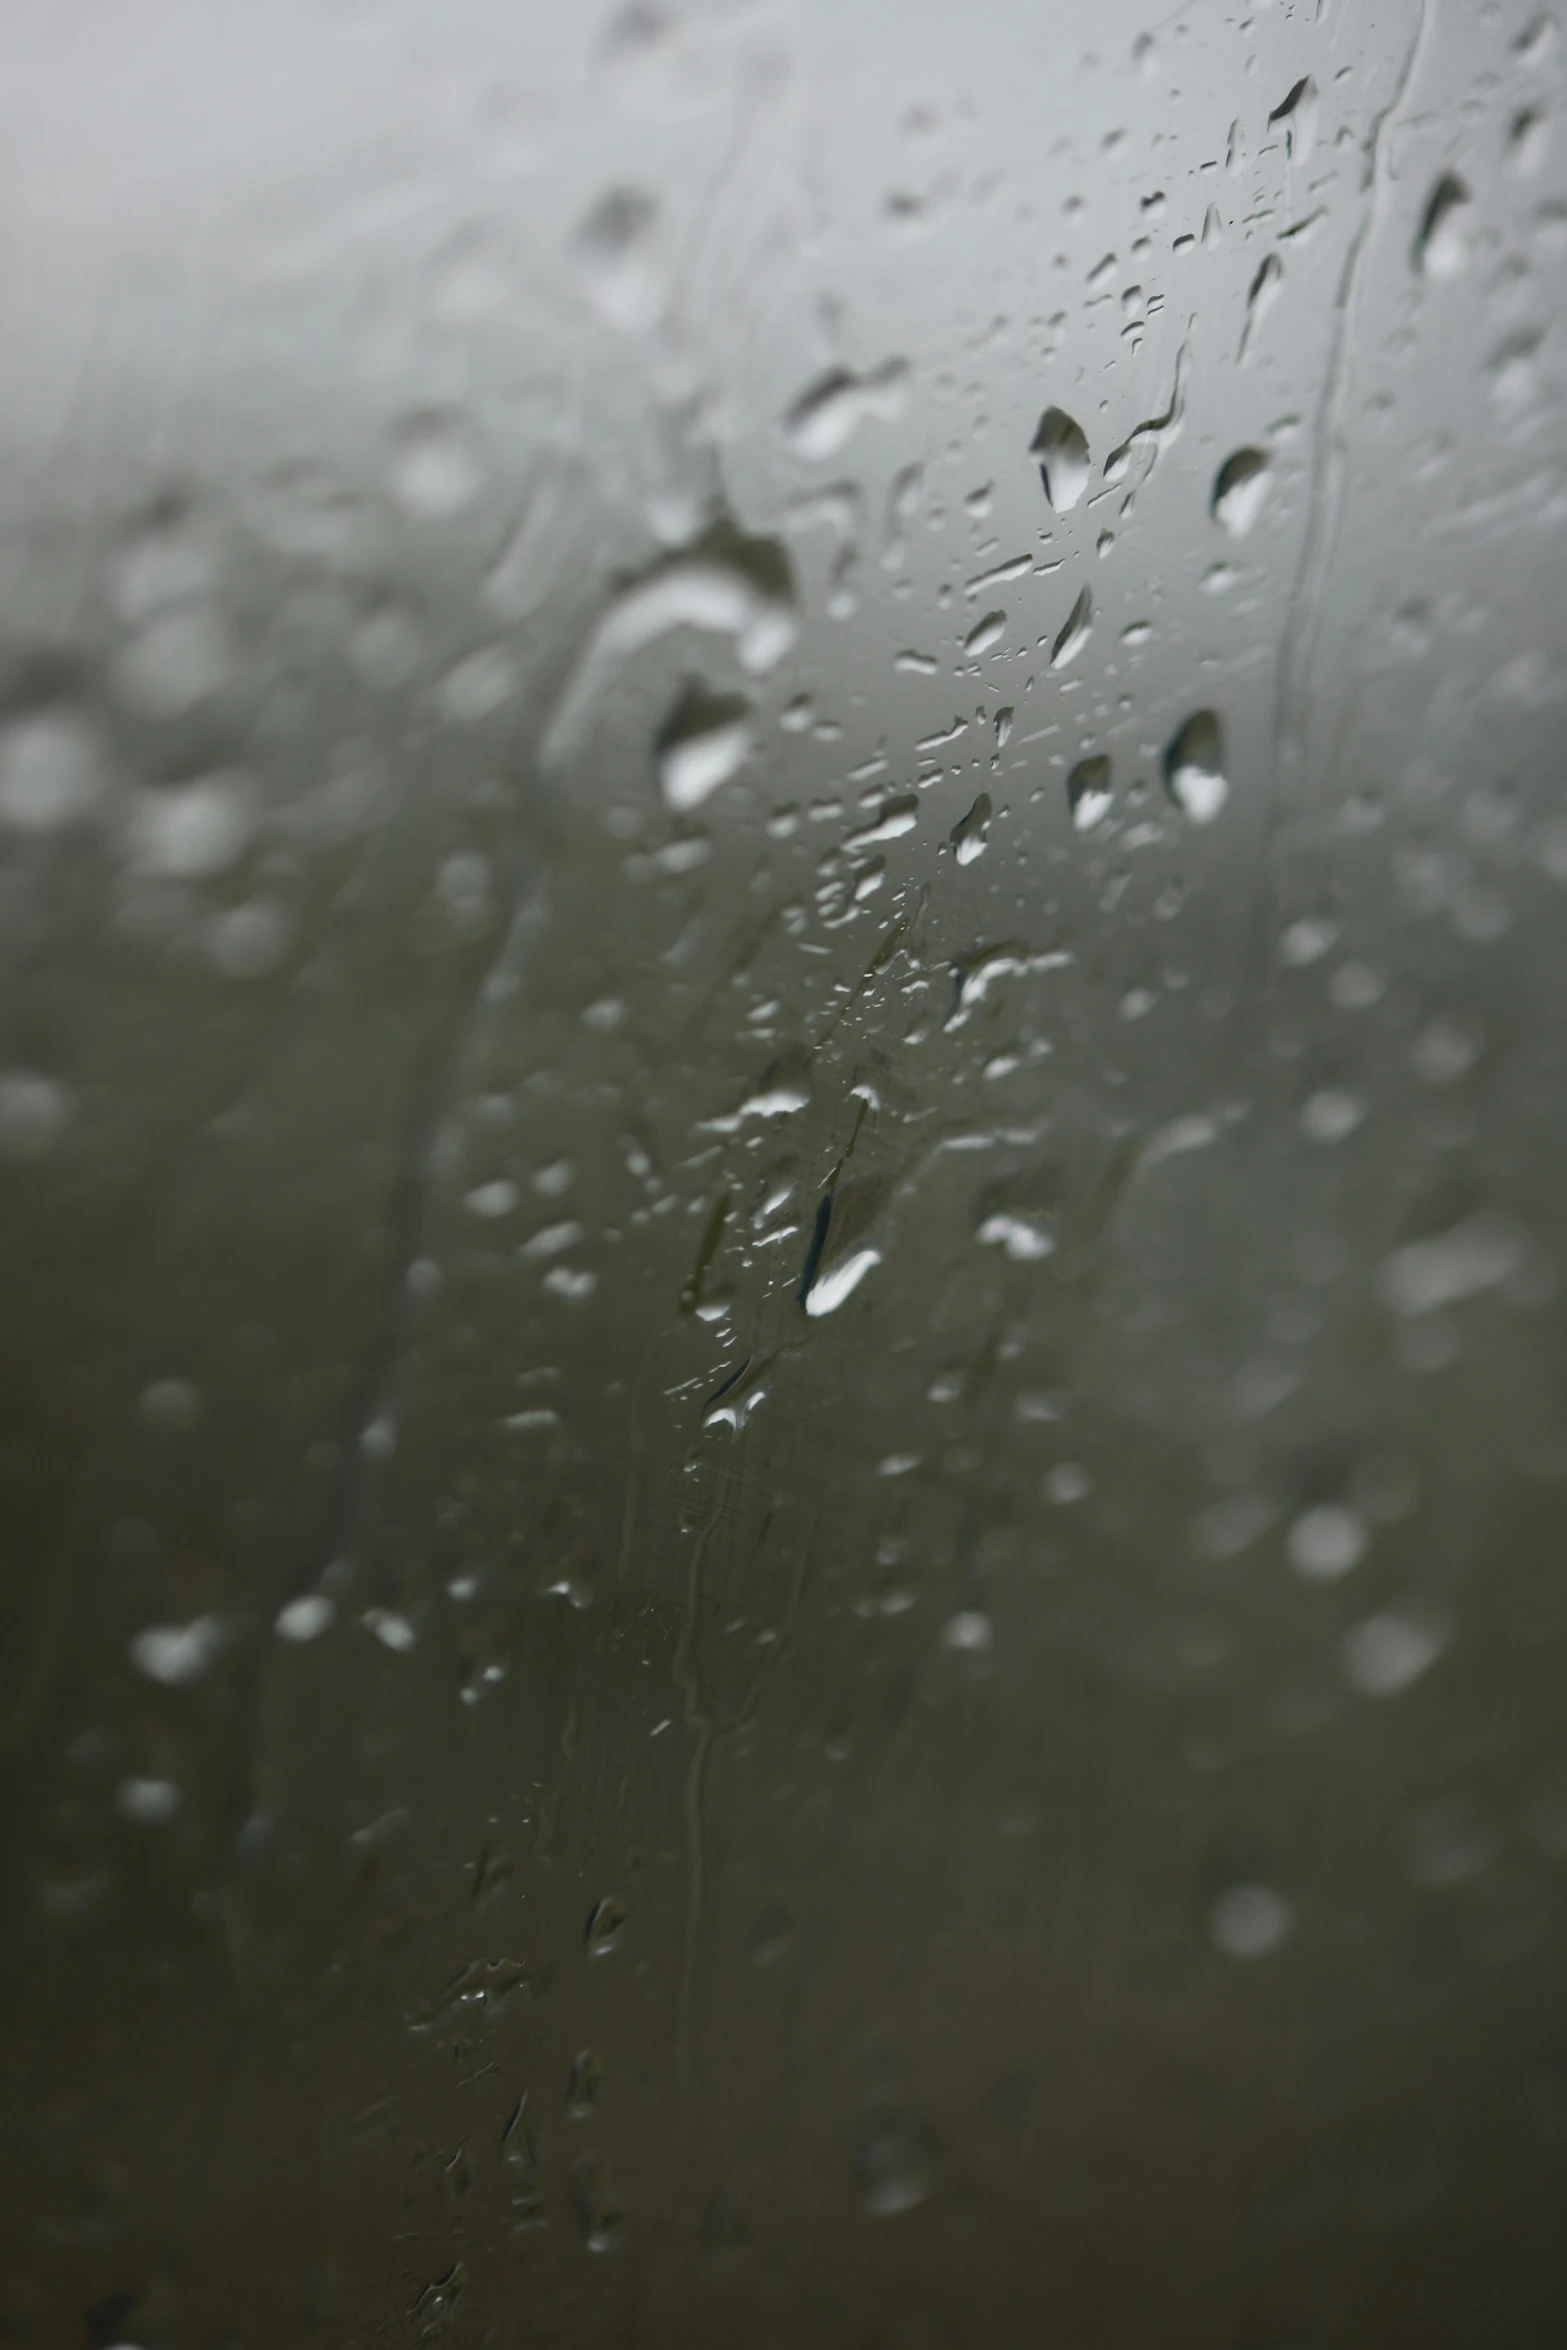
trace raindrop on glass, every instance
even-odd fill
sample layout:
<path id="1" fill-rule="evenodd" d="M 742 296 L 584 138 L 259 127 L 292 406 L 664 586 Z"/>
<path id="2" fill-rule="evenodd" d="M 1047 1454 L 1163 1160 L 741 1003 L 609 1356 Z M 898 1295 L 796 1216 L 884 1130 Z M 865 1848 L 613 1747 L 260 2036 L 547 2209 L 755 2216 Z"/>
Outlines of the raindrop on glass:
<path id="1" fill-rule="evenodd" d="M 1050 659 L 1052 669 L 1064 668 L 1074 660 L 1088 640 L 1092 623 L 1092 595 L 1086 585 L 1080 592 L 1067 619 L 1053 643 Z"/>
<path id="2" fill-rule="evenodd" d="M 1274 1888 L 1260 1882 L 1231 1885 L 1216 1898 L 1208 1913 L 1209 1934 L 1217 1949 L 1227 1957 L 1241 1961 L 1256 1961 L 1276 1953 L 1293 1931 L 1294 1911 L 1288 1900 Z"/>
<path id="3" fill-rule="evenodd" d="M 1347 1575 L 1362 1562 L 1368 1545 L 1364 1523 L 1355 1512 L 1339 1504 L 1318 1504 L 1306 1510 L 1291 1523 L 1284 1546 L 1291 1565 L 1305 1580 L 1332 1581 Z"/>
<path id="4" fill-rule="evenodd" d="M 1427 202 L 1416 239 L 1414 257 L 1416 269 L 1427 278 L 1439 282 L 1450 281 L 1463 274 L 1469 263 L 1468 221 L 1471 204 L 1470 192 L 1464 180 L 1454 173 L 1444 173 L 1437 182 Z"/>
<path id="5" fill-rule="evenodd" d="M 1077 830 L 1085 832 L 1095 828 L 1108 813 L 1112 803 L 1112 762 L 1108 756 L 1097 754 L 1082 759 L 1071 770 L 1067 779 L 1067 794 L 1073 822 Z"/>
<path id="6" fill-rule="evenodd" d="M 1214 482 L 1211 503 L 1212 516 L 1231 537 L 1246 537 L 1258 520 L 1271 488 L 1271 462 L 1264 450 L 1248 447 L 1235 451 L 1221 466 Z"/>
<path id="7" fill-rule="evenodd" d="M 590 1956 L 599 1957 L 606 1955 L 616 1947 L 629 1916 L 627 1906 L 615 1896 L 606 1896 L 594 1905 L 586 1924 L 584 1938 Z"/>
<path id="8" fill-rule="evenodd" d="M 687 682 L 655 741 L 655 766 L 665 803 L 678 814 L 698 808 L 739 771 L 751 747 L 749 707 L 741 697 L 712 695 L 694 681 Z"/>
<path id="9" fill-rule="evenodd" d="M 922 2204 L 933 2191 L 939 2172 L 939 2154 L 930 2136 L 916 2126 L 891 2122 L 872 2131 L 861 2142 L 854 2161 L 863 2206 L 874 2218 L 896 2217 Z"/>
<path id="10" fill-rule="evenodd" d="M 967 812 L 952 829 L 950 837 L 957 863 L 966 867 L 983 856 L 988 840 L 988 830 L 993 811 L 990 794 L 981 792 Z"/>
<path id="11" fill-rule="evenodd" d="M 1089 444 L 1079 424 L 1063 410 L 1051 406 L 1042 416 L 1030 448 L 1039 463 L 1042 482 L 1051 506 L 1060 513 L 1076 507 L 1088 485 L 1090 466 Z"/>
<path id="12" fill-rule="evenodd" d="M 1216 820 L 1226 803 L 1230 788 L 1225 774 L 1222 727 L 1216 712 L 1203 708 L 1186 720 L 1168 746 L 1164 756 L 1164 772 L 1167 789 L 1176 806 L 1195 824 L 1206 825 Z"/>

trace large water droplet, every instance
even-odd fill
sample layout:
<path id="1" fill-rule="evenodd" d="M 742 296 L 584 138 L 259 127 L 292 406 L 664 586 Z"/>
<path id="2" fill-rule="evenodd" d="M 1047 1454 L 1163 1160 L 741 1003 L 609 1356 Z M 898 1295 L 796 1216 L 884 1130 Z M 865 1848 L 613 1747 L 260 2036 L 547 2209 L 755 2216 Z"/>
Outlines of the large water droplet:
<path id="1" fill-rule="evenodd" d="M 964 640 L 963 651 L 966 659 L 977 660 L 999 643 L 1005 631 L 1007 616 L 1005 610 L 997 609 L 984 615 Z"/>
<path id="2" fill-rule="evenodd" d="M 687 681 L 655 741 L 655 767 L 664 799 L 672 810 L 682 813 L 698 808 L 740 770 L 752 743 L 748 705 L 741 697 L 712 695 L 693 679 Z"/>
<path id="3" fill-rule="evenodd" d="M 551 718 L 540 752 L 546 766 L 569 757 L 586 731 L 599 695 L 622 664 L 682 627 L 731 639 L 740 665 L 754 676 L 774 667 L 794 641 L 798 627 L 791 570 L 785 551 L 775 541 L 744 538 L 727 525 L 718 525 L 693 547 L 659 562 L 619 592 L 592 629 Z"/>
<path id="4" fill-rule="evenodd" d="M 837 1310 L 858 1288 L 866 1276 L 882 1259 L 882 1246 L 869 1230 L 882 1203 L 882 1187 L 872 1180 L 843 1182 L 823 1197 L 818 1207 L 799 1292 L 800 1302 L 808 1316 L 819 1319 Z"/>
<path id="5" fill-rule="evenodd" d="M 1038 461 L 1046 495 L 1055 511 L 1066 512 L 1075 507 L 1089 484 L 1090 454 L 1087 438 L 1075 420 L 1060 408 L 1050 407 L 1042 415 L 1030 449 Z"/>
<path id="6" fill-rule="evenodd" d="M 1280 105 L 1269 116 L 1269 127 L 1282 126 L 1285 134 L 1287 158 L 1292 162 L 1301 163 L 1307 159 L 1314 143 L 1319 107 L 1317 85 L 1308 76 L 1296 82 Z"/>
<path id="7" fill-rule="evenodd" d="M 1451 281 L 1465 272 L 1470 256 L 1467 230 L 1471 199 L 1467 184 L 1457 174 L 1449 172 L 1440 176 L 1425 206 L 1414 248 L 1414 265 L 1425 277 L 1437 281 Z"/>
<path id="8" fill-rule="evenodd" d="M 1050 664 L 1053 669 L 1065 668 L 1077 657 L 1089 637 L 1092 623 L 1092 592 L 1085 586 L 1080 592 L 1052 647 Z"/>
<path id="9" fill-rule="evenodd" d="M 1271 462 L 1266 452 L 1249 446 L 1235 451 L 1221 466 L 1214 482 L 1211 505 L 1214 519 L 1234 538 L 1246 537 L 1258 519 L 1272 486 Z"/>
<path id="10" fill-rule="evenodd" d="M 1190 821 L 1202 826 L 1212 822 L 1222 811 L 1230 790 L 1223 766 L 1223 737 L 1220 719 L 1211 709 L 1198 710 L 1184 723 L 1167 748 L 1164 757 L 1165 780 L 1170 797 Z"/>
<path id="11" fill-rule="evenodd" d="M 785 421 L 785 434 L 794 453 L 810 461 L 821 461 L 842 449 L 862 421 L 871 417 L 891 422 L 900 413 L 907 382 L 907 364 L 894 358 L 862 376 L 842 367 L 830 370 L 807 388 L 790 410 Z"/>
<path id="12" fill-rule="evenodd" d="M 1112 802 L 1112 762 L 1107 755 L 1093 754 L 1078 762 L 1067 776 L 1067 793 L 1074 826 L 1080 831 L 1089 831 L 1098 825 L 1108 813 Z"/>
<path id="13" fill-rule="evenodd" d="M 868 1244 L 844 1253 L 814 1278 L 803 1299 L 806 1314 L 816 1318 L 832 1313 L 850 1297 L 864 1278 L 881 1260 L 881 1252 L 876 1246 Z"/>

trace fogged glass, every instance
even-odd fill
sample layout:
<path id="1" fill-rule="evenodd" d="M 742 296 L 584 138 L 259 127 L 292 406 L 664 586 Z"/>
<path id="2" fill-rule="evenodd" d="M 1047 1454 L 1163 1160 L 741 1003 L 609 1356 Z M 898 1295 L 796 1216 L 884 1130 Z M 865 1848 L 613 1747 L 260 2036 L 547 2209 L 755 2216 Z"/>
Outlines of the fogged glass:
<path id="1" fill-rule="evenodd" d="M 0 404 L 0 1179 L 5 1870 L 2 2340 L 23 2350 L 399 2344 L 963 2350 L 980 2343 L 1539 2350 L 1567 2314 L 1564 1194 L 1567 1133 L 1562 41 L 1521 0 L 1033 0 L 788 0 L 574 10 L 518 0 L 13 0 L 0 27 L 5 395 Z"/>

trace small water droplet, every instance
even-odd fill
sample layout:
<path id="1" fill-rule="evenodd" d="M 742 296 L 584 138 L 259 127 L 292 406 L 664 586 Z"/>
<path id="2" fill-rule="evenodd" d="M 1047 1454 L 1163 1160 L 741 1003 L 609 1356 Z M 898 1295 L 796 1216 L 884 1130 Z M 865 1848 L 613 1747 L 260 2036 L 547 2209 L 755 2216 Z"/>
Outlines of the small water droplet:
<path id="1" fill-rule="evenodd" d="M 606 1896 L 595 1904 L 586 1923 L 584 1938 L 590 1957 L 605 1956 L 616 1947 L 629 1917 L 627 1906 L 616 1896 Z"/>
<path id="2" fill-rule="evenodd" d="M 1051 669 L 1064 668 L 1077 658 L 1091 633 L 1093 608 L 1091 591 L 1085 586 L 1078 595 L 1067 619 L 1053 643 L 1050 659 Z"/>
<path id="3" fill-rule="evenodd" d="M 423 640 L 414 620 L 396 605 L 385 604 L 368 613 L 355 630 L 348 647 L 349 664 L 357 678 L 373 691 L 392 692 L 410 683 L 417 674 L 426 655 Z"/>
<path id="4" fill-rule="evenodd" d="M 90 813 L 103 789 L 102 765 L 96 737 L 88 726 L 66 709 L 47 709 L 13 720 L 0 731 L 0 819 L 18 831 L 41 835 L 62 829 Z"/>
<path id="5" fill-rule="evenodd" d="M 579 2232 L 586 2248 L 596 2254 L 613 2250 L 624 2215 L 623 2208 L 603 2158 L 594 2155 L 582 2157 L 573 2167 L 571 2173 L 571 2195 Z"/>
<path id="6" fill-rule="evenodd" d="M 182 1807 L 182 1794 L 177 1785 L 164 1778 L 148 1776 L 132 1776 L 121 1780 L 116 1790 L 116 1806 L 122 1817 L 138 1825 L 147 1826 L 165 1825 L 177 1817 Z"/>
<path id="7" fill-rule="evenodd" d="M 659 732 L 654 745 L 655 768 L 666 805 L 679 814 L 697 809 L 737 774 L 749 753 L 752 739 L 749 707 L 742 697 L 712 694 L 693 678 L 687 680 Z"/>
<path id="8" fill-rule="evenodd" d="M 1347 1139 L 1364 1122 L 1367 1112 L 1365 1103 L 1357 1096 L 1342 1088 L 1321 1088 L 1306 1099 L 1300 1112 L 1300 1130 L 1305 1140 L 1319 1147 L 1330 1147 Z"/>
<path id="9" fill-rule="evenodd" d="M 585 286 L 596 308 L 608 322 L 629 332 L 643 331 L 654 323 L 662 306 L 663 290 L 651 251 L 657 212 L 652 199 L 641 191 L 621 188 L 610 191 L 591 210 L 579 228 L 575 242 Z"/>
<path id="10" fill-rule="evenodd" d="M 391 476 L 393 495 L 406 512 L 422 520 L 444 520 L 454 517 L 475 502 L 482 484 L 482 467 L 463 418 L 451 411 L 424 411 L 406 418 L 394 434 Z"/>
<path id="11" fill-rule="evenodd" d="M 519 1189 L 514 1181 L 504 1177 L 492 1179 L 475 1187 L 466 1194 L 463 1203 L 468 1212 L 481 1220 L 491 1221 L 503 1218 L 515 1210 L 520 1196 Z"/>
<path id="12" fill-rule="evenodd" d="M 1227 1888 L 1217 1896 L 1208 1913 L 1209 1933 L 1216 1947 L 1227 1957 L 1242 1961 L 1256 1961 L 1275 1953 L 1294 1931 L 1294 1909 L 1287 1899 L 1273 1887 L 1259 1883 L 1240 1883 Z"/>
<path id="13" fill-rule="evenodd" d="M 1352 1631 L 1344 1643 L 1344 1660 L 1347 1677 L 1358 1693 L 1372 1698 L 1400 1695 L 1421 1679 L 1438 1659 L 1446 1645 L 1445 1636 L 1435 1622 L 1389 1610 L 1366 1619 Z"/>
<path id="14" fill-rule="evenodd" d="M 1090 451 L 1086 436 L 1073 418 L 1056 406 L 1044 411 L 1031 444 L 1031 453 L 1037 458 L 1047 499 L 1057 512 L 1068 512 L 1077 505 L 1087 488 L 1090 476 Z"/>
<path id="15" fill-rule="evenodd" d="M 442 717 L 455 725 L 478 726 L 504 708 L 515 695 L 521 681 L 512 655 L 499 645 L 487 645 L 470 652 L 452 666 L 439 681 L 435 703 Z"/>
<path id="16" fill-rule="evenodd" d="M 238 980 L 256 980 L 271 974 L 281 960 L 288 943 L 287 927 L 280 909 L 261 897 L 216 914 L 208 927 L 206 937 L 208 955 L 214 968 L 226 977 Z"/>
<path id="17" fill-rule="evenodd" d="M 378 1607 L 365 1609 L 361 1620 L 381 1645 L 393 1654 L 402 1655 L 409 1653 L 417 1645 L 418 1633 L 407 1617 L 397 1612 Z"/>
<path id="18" fill-rule="evenodd" d="M 1204 826 L 1215 820 L 1227 802 L 1229 787 L 1223 764 L 1223 737 L 1221 723 L 1215 711 L 1203 708 L 1188 718 L 1167 747 L 1164 757 L 1164 775 L 1169 796 L 1191 822 Z"/>
<path id="19" fill-rule="evenodd" d="M 187 782 L 137 794 L 127 819 L 127 843 L 132 862 L 143 872 L 164 879 L 196 880 L 211 878 L 229 870 L 245 854 L 260 827 L 262 798 L 253 779 L 237 770 L 220 770 Z"/>
<path id="20" fill-rule="evenodd" d="M 1522 110 L 1514 117 L 1508 132 L 1508 160 L 1511 169 L 1520 177 L 1531 177 L 1541 169 L 1550 151 L 1552 128 L 1549 117 L 1539 108 L 1530 107 Z"/>
<path id="21" fill-rule="evenodd" d="M 1211 503 L 1212 516 L 1233 538 L 1248 536 L 1265 505 L 1272 485 L 1271 461 L 1265 452 L 1256 448 L 1243 448 L 1234 452 L 1219 469 L 1213 488 Z"/>
<path id="22" fill-rule="evenodd" d="M 700 2238 L 704 2254 L 713 2261 L 732 2261 L 746 2250 L 751 2241 L 751 2231 L 736 2207 L 730 2189 L 721 2186 L 710 2199 L 703 2216 Z"/>
<path id="23" fill-rule="evenodd" d="M 1045 1476 L 1043 1489 L 1047 1498 L 1056 1506 L 1072 1506 L 1088 1497 L 1092 1490 L 1092 1480 L 1086 1468 L 1078 1462 L 1064 1461 L 1053 1464 Z"/>
<path id="24" fill-rule="evenodd" d="M 1330 952 L 1339 935 L 1339 925 L 1330 919 L 1318 917 L 1301 917 L 1287 927 L 1279 940 L 1279 960 L 1289 968 L 1302 969 L 1314 965 Z"/>
<path id="25" fill-rule="evenodd" d="M 568 2117 L 575 2119 L 587 2118 L 598 2106 L 603 2076 L 602 2060 L 598 2051 L 590 2046 L 578 2051 L 572 2061 L 566 2102 Z"/>
<path id="26" fill-rule="evenodd" d="M 1411 1055 L 1414 1071 L 1423 1082 L 1433 1086 L 1445 1086 L 1458 1083 L 1474 1065 L 1480 1055 L 1483 1039 L 1477 1022 L 1458 1016 L 1439 1016 L 1428 1023 L 1415 1040 Z"/>
<path id="27" fill-rule="evenodd" d="M 205 1616 L 182 1625 L 148 1625 L 134 1635 L 130 1643 L 131 1662 L 147 1678 L 169 1687 L 187 1686 L 202 1678 L 220 1645 L 220 1627 L 215 1617 Z"/>
<path id="28" fill-rule="evenodd" d="M 1259 267 L 1248 290 L 1246 318 L 1238 357 L 1244 360 L 1252 337 L 1277 300 L 1282 285 L 1283 265 L 1277 254 L 1270 253 Z"/>
<path id="29" fill-rule="evenodd" d="M 324 1635 L 336 1621 L 336 1606 L 322 1593 L 305 1593 L 286 1603 L 275 1620 L 274 1630 L 279 1637 L 292 1644 L 304 1645 Z"/>
<path id="30" fill-rule="evenodd" d="M 1535 396 L 1538 379 L 1537 365 L 1542 338 L 1535 329 L 1523 329 L 1504 338 L 1487 362 L 1486 371 L 1492 396 L 1502 410 L 1515 411 L 1527 405 Z"/>
<path id="31" fill-rule="evenodd" d="M 0 1073 L 0 1162 L 14 1166 L 30 1166 L 47 1158 L 61 1141 L 71 1121 L 74 1103 L 69 1089 L 58 1080 L 38 1072 L 14 1068 Z"/>
<path id="32" fill-rule="evenodd" d="M 230 645 L 218 611 L 208 602 L 191 602 L 170 607 L 147 619 L 127 641 L 114 664 L 114 682 L 122 701 L 142 716 L 163 721 L 180 717 L 217 695 L 228 684 L 231 673 Z"/>
<path id="33" fill-rule="evenodd" d="M 1437 180 L 1423 213 L 1414 248 L 1414 265 L 1421 274 L 1436 282 L 1448 282 L 1463 274 L 1471 260 L 1468 233 L 1471 193 L 1463 178 L 1448 171 Z"/>
<path id="34" fill-rule="evenodd" d="M 982 1245 L 1000 1248 L 1012 1262 L 1037 1262 L 1053 1254 L 1056 1246 L 1054 1235 L 1036 1219 L 1008 1211 L 996 1211 L 985 1216 L 977 1227 L 977 1237 Z"/>
<path id="35" fill-rule="evenodd" d="M 153 1382 L 144 1389 L 140 1398 L 140 1415 L 145 1425 L 158 1435 L 176 1436 L 188 1434 L 198 1425 L 202 1415 L 202 1404 L 199 1390 L 191 1381 L 181 1378 L 168 1378 Z"/>
<path id="36" fill-rule="evenodd" d="M 1284 1546 L 1291 1566 L 1306 1580 L 1321 1582 L 1338 1580 L 1352 1571 L 1362 1562 L 1369 1543 L 1364 1523 L 1356 1512 L 1340 1504 L 1324 1503 L 1305 1510 L 1291 1523 Z"/>
<path id="37" fill-rule="evenodd" d="M 1094 829 L 1109 812 L 1112 802 L 1112 762 L 1108 756 L 1094 753 L 1074 765 L 1067 778 L 1067 791 L 1070 810 L 1075 829 L 1084 832 Z"/>
<path id="38" fill-rule="evenodd" d="M 990 794 L 981 792 L 968 811 L 952 829 L 950 837 L 958 865 L 965 868 L 983 855 L 988 843 L 988 830 L 993 811 Z"/>
<path id="39" fill-rule="evenodd" d="M 886 2123 L 867 2134 L 856 2151 L 855 2167 L 862 2202 L 868 2214 L 881 2218 L 897 2216 L 922 2204 L 934 2190 L 940 2171 L 940 2151 L 932 2137 L 921 2128 L 905 2123 Z"/>
<path id="40" fill-rule="evenodd" d="M 747 1946 L 749 1959 L 753 1966 L 763 1968 L 773 1965 L 786 1956 L 796 1939 L 797 1925 L 794 1916 L 783 1904 L 772 1900 L 764 1906 L 753 1927 Z"/>

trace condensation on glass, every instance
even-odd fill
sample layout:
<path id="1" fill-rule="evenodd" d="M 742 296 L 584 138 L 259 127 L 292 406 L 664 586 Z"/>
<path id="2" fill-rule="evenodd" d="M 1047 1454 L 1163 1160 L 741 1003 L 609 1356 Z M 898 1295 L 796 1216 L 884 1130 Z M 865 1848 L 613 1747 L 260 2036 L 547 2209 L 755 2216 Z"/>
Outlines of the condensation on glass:
<path id="1" fill-rule="evenodd" d="M 5 397 L 0 406 L 0 1116 L 5 1962 L 2 2341 L 16 2345 L 572 2345 L 927 2350 L 989 2342 L 1537 2349 L 1566 2313 L 1567 1432 L 1560 1281 L 1567 1241 L 1563 41 L 1525 0 L 1003 0 L 553 8 L 485 0 L 14 0 L 0 31 Z"/>

